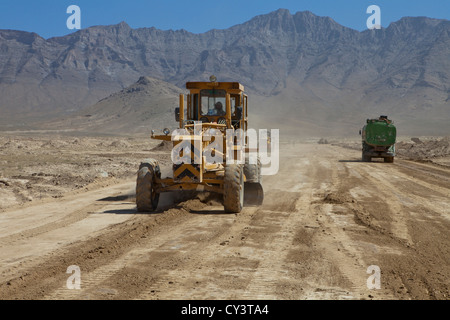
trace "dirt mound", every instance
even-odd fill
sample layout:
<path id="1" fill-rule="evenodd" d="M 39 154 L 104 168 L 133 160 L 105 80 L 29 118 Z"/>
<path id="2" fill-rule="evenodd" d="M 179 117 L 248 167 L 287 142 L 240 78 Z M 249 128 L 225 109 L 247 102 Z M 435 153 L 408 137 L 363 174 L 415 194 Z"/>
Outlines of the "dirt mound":
<path id="1" fill-rule="evenodd" d="M 8 140 L 2 147 L 2 148 L 9 149 L 23 149 L 25 146 L 26 145 L 22 142 L 17 141 L 13 140 Z"/>
<path id="2" fill-rule="evenodd" d="M 450 137 L 445 137 L 441 139 L 435 139 L 426 141 L 415 139 L 410 142 L 400 142 L 396 144 L 397 154 L 410 159 L 417 160 L 429 159 L 441 157 L 445 157 L 450 155 Z"/>
<path id="3" fill-rule="evenodd" d="M 110 145 L 111 147 L 122 148 L 127 148 L 131 146 L 131 145 L 128 141 L 124 140 L 115 140 L 117 141 L 113 141 Z"/>
<path id="4" fill-rule="evenodd" d="M 334 204 L 341 204 L 355 202 L 355 201 L 351 196 L 347 194 L 335 193 L 327 193 L 324 197 L 322 201 L 323 203 Z"/>
<path id="5" fill-rule="evenodd" d="M 162 141 L 162 142 L 152 149 L 150 150 L 153 151 L 171 151 L 173 147 L 172 143 L 167 141 Z"/>
<path id="6" fill-rule="evenodd" d="M 64 141 L 54 140 L 50 140 L 43 143 L 42 142 L 41 148 L 60 148 L 65 147 L 69 144 L 68 143 Z"/>

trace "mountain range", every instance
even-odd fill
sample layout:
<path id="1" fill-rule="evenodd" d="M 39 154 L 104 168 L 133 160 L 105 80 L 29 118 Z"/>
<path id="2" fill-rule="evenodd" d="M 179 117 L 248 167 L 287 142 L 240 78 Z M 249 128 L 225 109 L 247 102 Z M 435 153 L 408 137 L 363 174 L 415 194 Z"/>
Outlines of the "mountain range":
<path id="1" fill-rule="evenodd" d="M 53 127 L 48 119 L 58 119 L 85 114 L 97 117 L 108 114 L 108 104 L 92 109 L 101 99 L 124 99 L 125 91 L 144 78 L 147 88 L 146 102 L 136 102 L 136 120 L 142 113 L 155 114 L 167 107 L 172 115 L 177 93 L 182 92 L 186 81 L 207 81 L 212 73 L 221 81 L 240 81 L 250 95 L 251 111 L 257 126 L 285 128 L 290 131 L 313 135 L 352 134 L 362 125 L 366 118 L 387 114 L 399 124 L 400 134 L 450 134 L 450 21 L 420 17 L 406 17 L 379 30 L 357 31 L 343 26 L 328 17 L 319 17 L 310 12 L 298 12 L 292 15 L 288 10 L 280 9 L 227 29 L 195 34 L 184 30 L 166 31 L 150 28 L 131 29 L 124 21 L 118 25 L 90 27 L 65 36 L 45 39 L 34 33 L 0 29 L 0 130 L 44 122 L 47 128 Z M 111 109 L 107 123 L 123 110 Z M 149 125 L 158 117 L 148 117 Z M 150 101 L 160 101 L 151 105 Z"/>

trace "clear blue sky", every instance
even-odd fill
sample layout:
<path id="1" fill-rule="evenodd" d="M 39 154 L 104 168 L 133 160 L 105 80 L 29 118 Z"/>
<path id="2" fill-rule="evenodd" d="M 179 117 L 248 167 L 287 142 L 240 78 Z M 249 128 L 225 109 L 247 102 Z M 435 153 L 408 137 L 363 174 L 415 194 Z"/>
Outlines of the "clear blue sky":
<path id="1" fill-rule="evenodd" d="M 269 13 L 280 8 L 288 9 L 293 14 L 299 11 L 310 11 L 319 16 L 329 16 L 342 25 L 358 30 L 364 30 L 366 26 L 366 21 L 369 16 L 366 12 L 367 7 L 374 4 L 380 6 L 381 10 L 382 26 L 386 27 L 392 22 L 396 21 L 405 16 L 426 16 L 434 18 L 450 19 L 450 0 L 208 0 L 119 0 L 1 0 L 0 5 L 0 29 L 12 29 L 36 32 L 45 38 L 64 35 L 76 31 L 67 29 L 66 21 L 69 16 L 66 12 L 68 5 L 77 5 L 81 8 L 82 28 L 86 28 L 94 25 L 110 25 L 125 21 L 133 28 L 144 27 L 154 27 L 164 30 L 172 29 L 174 30 L 183 29 L 196 33 L 204 32 L 214 28 L 223 29 L 246 21 L 257 15 Z"/>

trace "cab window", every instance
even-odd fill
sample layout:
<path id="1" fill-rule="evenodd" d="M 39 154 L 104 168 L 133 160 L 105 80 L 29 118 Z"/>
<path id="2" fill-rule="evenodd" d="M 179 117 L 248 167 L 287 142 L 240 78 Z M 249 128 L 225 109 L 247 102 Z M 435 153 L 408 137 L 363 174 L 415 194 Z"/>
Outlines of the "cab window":
<path id="1" fill-rule="evenodd" d="M 201 91 L 201 115 L 212 116 L 224 115 L 226 108 L 226 90 L 206 89 Z"/>

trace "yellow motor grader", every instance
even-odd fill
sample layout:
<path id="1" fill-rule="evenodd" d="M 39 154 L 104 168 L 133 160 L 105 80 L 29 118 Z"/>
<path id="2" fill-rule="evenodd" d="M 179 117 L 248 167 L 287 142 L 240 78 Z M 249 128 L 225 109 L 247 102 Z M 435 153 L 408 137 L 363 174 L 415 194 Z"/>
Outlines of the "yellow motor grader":
<path id="1" fill-rule="evenodd" d="M 180 127 L 172 133 L 166 128 L 163 135 L 156 135 L 152 132 L 152 139 L 172 142 L 173 177 L 167 178 L 161 178 L 161 171 L 157 160 L 151 159 L 146 160 L 140 164 L 137 178 L 136 193 L 137 211 L 142 212 L 150 212 L 157 209 L 160 193 L 188 190 L 212 192 L 223 195 L 223 204 L 226 212 L 239 213 L 245 205 L 261 205 L 264 197 L 263 189 L 261 183 L 261 162 L 258 155 L 258 144 L 250 143 L 247 133 L 248 127 L 248 97 L 244 92 L 244 86 L 237 82 L 217 82 L 213 75 L 208 82 L 186 82 L 186 87 L 189 91 L 186 111 L 184 95 L 180 95 L 179 107 L 175 109 L 175 117 Z"/>

